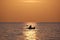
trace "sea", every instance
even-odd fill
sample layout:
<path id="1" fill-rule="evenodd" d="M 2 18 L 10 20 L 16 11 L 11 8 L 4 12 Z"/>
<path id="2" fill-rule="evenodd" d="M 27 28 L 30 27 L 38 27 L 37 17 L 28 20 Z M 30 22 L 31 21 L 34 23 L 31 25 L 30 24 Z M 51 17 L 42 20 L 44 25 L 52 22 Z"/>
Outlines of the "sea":
<path id="1" fill-rule="evenodd" d="M 24 22 L 0 22 L 0 40 L 60 40 L 60 22 L 37 22 L 31 23 L 33 22 L 28 23 Z M 30 25 L 33 27 L 35 27 L 35 29 L 28 29 Z"/>

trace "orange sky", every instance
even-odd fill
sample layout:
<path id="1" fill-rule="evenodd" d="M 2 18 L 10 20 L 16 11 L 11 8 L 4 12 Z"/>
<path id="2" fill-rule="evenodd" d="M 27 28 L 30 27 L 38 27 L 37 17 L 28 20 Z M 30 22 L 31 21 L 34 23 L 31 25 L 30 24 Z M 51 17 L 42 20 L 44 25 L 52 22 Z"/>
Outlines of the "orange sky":
<path id="1" fill-rule="evenodd" d="M 30 0 L 33 1 L 40 1 L 38 2 L 23 2 L 26 1 L 31 1 L 29 0 L 0 0 L 1 5 L 0 3 L 1 7 L 0 5 L 0 22 L 60 22 L 60 0 Z"/>

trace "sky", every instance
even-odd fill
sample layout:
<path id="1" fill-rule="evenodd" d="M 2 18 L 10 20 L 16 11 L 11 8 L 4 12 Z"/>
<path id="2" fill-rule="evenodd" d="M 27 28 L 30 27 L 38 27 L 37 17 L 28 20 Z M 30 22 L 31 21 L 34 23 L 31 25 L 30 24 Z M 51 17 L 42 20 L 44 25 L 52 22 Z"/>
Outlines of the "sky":
<path id="1" fill-rule="evenodd" d="M 0 22 L 60 22 L 60 0 L 0 0 Z"/>

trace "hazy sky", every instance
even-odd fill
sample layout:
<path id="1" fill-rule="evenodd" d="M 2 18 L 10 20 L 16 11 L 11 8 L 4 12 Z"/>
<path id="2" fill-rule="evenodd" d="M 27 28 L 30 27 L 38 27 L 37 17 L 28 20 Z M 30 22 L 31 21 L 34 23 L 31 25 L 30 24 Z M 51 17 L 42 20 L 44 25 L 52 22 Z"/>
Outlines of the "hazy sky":
<path id="1" fill-rule="evenodd" d="M 1 2 L 0 7 L 0 22 L 60 22 L 60 0 L 0 0 L 0 4 Z"/>

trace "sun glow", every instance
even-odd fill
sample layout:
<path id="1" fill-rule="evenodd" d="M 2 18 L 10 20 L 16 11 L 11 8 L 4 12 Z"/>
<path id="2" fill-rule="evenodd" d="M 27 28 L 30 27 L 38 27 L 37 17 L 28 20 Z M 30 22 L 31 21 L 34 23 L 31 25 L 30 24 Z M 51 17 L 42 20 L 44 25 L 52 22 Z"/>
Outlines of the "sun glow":
<path id="1" fill-rule="evenodd" d="M 23 2 L 32 3 L 40 2 L 41 1 L 35 0 L 26 0 Z"/>
<path id="2" fill-rule="evenodd" d="M 40 2 L 38 1 L 23 1 L 26 2 Z"/>
<path id="3" fill-rule="evenodd" d="M 37 24 L 33 22 L 29 22 L 25 24 L 29 26 L 32 25 L 32 27 L 35 27 L 36 25 Z"/>

